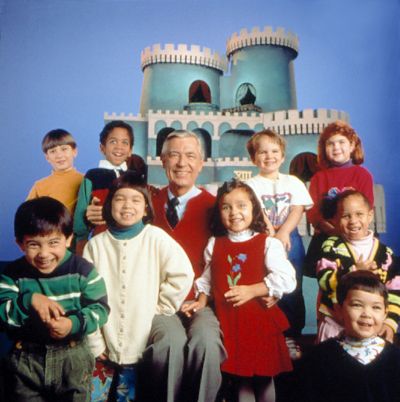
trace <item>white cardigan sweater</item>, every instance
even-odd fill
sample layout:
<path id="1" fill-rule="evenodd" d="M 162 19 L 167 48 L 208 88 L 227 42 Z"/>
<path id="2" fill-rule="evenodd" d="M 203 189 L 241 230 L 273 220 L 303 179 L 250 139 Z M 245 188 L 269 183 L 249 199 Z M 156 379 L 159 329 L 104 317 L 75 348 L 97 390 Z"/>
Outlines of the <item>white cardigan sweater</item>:
<path id="1" fill-rule="evenodd" d="M 155 314 L 173 315 L 180 307 L 192 286 L 194 276 L 191 264 L 186 254 L 180 245 L 161 229 L 148 224 L 138 235 L 131 239 L 125 240 L 118 240 L 108 231 L 101 233 L 89 240 L 84 250 L 83 256 L 94 265 L 105 281 L 108 295 L 108 300 L 111 310 L 108 321 L 105 326 L 89 337 L 89 342 L 92 352 L 95 356 L 105 353 L 111 361 L 121 364 L 133 364 L 139 360 L 146 346 L 153 318 Z"/>

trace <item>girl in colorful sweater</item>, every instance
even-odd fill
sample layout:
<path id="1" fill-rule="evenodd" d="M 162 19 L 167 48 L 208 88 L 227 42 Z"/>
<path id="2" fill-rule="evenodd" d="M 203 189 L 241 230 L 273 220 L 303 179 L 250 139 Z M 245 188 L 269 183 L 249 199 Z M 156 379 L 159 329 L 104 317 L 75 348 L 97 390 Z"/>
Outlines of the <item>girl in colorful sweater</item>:
<path id="1" fill-rule="evenodd" d="M 283 332 L 288 328 L 287 319 L 275 303 L 285 294 L 294 290 L 296 285 L 295 270 L 287 258 L 283 245 L 279 240 L 267 236 L 263 213 L 254 192 L 248 185 L 236 180 L 224 184 L 218 191 L 211 227 L 214 237 L 210 238 L 204 254 L 206 265 L 203 275 L 196 281 L 196 287 L 199 293 L 196 301 L 183 307 L 183 312 L 190 315 L 205 306 L 209 297 L 213 299 L 216 314 L 220 322 L 228 357 L 220 368 L 233 381 L 236 397 L 240 401 L 255 400 L 264 402 L 275 401 L 272 377 L 281 372 L 290 371 L 292 367 Z"/>
<path id="2" fill-rule="evenodd" d="M 335 228 L 330 216 L 321 214 L 321 204 L 327 193 L 341 191 L 346 188 L 353 188 L 363 193 L 373 208 L 374 203 L 372 175 L 361 165 L 365 159 L 360 138 L 350 125 L 342 121 L 335 121 L 327 126 L 320 135 L 318 146 L 318 161 L 320 169 L 311 179 L 309 191 L 314 203 L 313 207 L 306 212 L 308 220 L 314 227 L 315 232 L 308 249 L 304 265 L 304 274 L 314 278 L 318 253 L 324 240 L 330 235 L 335 233 Z"/>
<path id="3" fill-rule="evenodd" d="M 347 190 L 337 195 L 331 204 L 332 212 L 339 235 L 328 237 L 323 244 L 319 260 L 317 264 L 317 276 L 321 292 L 321 296 L 319 308 L 320 318 L 318 328 L 318 341 L 322 342 L 327 339 L 339 335 L 343 328 L 342 322 L 337 313 L 337 305 L 336 288 L 341 277 L 349 272 L 361 270 L 371 271 L 385 284 L 389 294 L 389 302 L 388 313 L 379 336 L 391 342 L 396 332 L 400 314 L 400 277 L 398 269 L 394 263 L 392 250 L 377 239 L 369 228 L 373 218 L 373 211 L 367 197 L 361 192 L 354 190 Z"/>
<path id="4" fill-rule="evenodd" d="M 107 196 L 103 209 L 103 216 L 109 229 L 93 237 L 85 246 L 83 257 L 92 262 L 104 278 L 109 295 L 109 302 L 111 310 L 108 321 L 105 326 L 89 337 L 89 344 L 94 355 L 97 359 L 92 397 L 92 401 L 100 401 L 109 400 L 111 391 L 118 401 L 134 400 L 136 365 L 145 352 L 154 317 L 159 315 L 173 316 L 178 310 L 191 288 L 194 275 L 190 261 L 181 246 L 161 229 L 150 224 L 153 214 L 146 186 L 137 183 L 135 174 L 125 173 L 114 182 Z M 106 367 L 114 368 L 114 380 L 107 379 L 109 372 Z M 109 389 L 111 382 L 118 387 Z"/>

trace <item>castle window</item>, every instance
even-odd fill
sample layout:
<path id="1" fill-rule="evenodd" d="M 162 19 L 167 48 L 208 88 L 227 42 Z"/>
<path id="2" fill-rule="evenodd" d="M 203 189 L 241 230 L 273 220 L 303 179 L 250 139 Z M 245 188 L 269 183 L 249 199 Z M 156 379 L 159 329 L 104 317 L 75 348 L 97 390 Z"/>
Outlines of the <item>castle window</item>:
<path id="1" fill-rule="evenodd" d="M 192 83 L 189 90 L 189 103 L 211 103 L 211 95 L 209 86 L 205 82 L 201 80 L 197 80 Z"/>
<path id="2" fill-rule="evenodd" d="M 248 83 L 244 83 L 239 86 L 239 87 L 236 93 L 236 106 L 250 105 L 254 105 L 256 100 L 256 92 L 255 88 L 252 84 Z"/>

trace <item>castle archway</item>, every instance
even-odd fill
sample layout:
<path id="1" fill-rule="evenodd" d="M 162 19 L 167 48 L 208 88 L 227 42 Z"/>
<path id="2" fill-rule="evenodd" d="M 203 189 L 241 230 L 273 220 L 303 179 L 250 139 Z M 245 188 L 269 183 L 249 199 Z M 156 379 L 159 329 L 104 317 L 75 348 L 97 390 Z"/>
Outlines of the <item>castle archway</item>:
<path id="1" fill-rule="evenodd" d="M 163 144 L 166 138 L 171 132 L 175 130 L 174 128 L 170 127 L 165 127 L 160 130 L 157 135 L 156 148 L 156 156 L 160 156 Z"/>
<path id="2" fill-rule="evenodd" d="M 310 152 L 303 152 L 298 154 L 291 160 L 289 168 L 289 173 L 297 177 L 304 182 L 309 182 L 314 174 L 318 169 L 317 154 Z"/>
<path id="3" fill-rule="evenodd" d="M 211 157 L 211 137 L 209 132 L 204 129 L 200 128 L 197 128 L 192 131 L 199 137 L 201 144 L 204 151 L 204 158 L 206 161 L 206 159 Z"/>

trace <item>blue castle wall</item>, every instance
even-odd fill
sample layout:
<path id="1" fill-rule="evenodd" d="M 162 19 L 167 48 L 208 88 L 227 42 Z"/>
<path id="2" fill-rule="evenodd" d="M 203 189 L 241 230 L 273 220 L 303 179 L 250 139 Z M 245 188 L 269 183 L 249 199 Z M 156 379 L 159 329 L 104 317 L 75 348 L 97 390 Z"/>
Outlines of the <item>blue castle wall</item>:
<path id="1" fill-rule="evenodd" d="M 233 105 L 238 106 L 235 98 L 236 92 L 240 85 L 244 83 L 249 83 L 253 85 L 256 90 L 256 105 L 262 108 L 264 112 L 279 110 L 293 109 L 297 108 L 294 78 L 292 63 L 297 54 L 291 49 L 280 46 L 262 45 L 251 46 L 238 50 L 233 53 L 231 61 L 231 75 L 221 79 L 221 108 L 229 108 Z"/>

